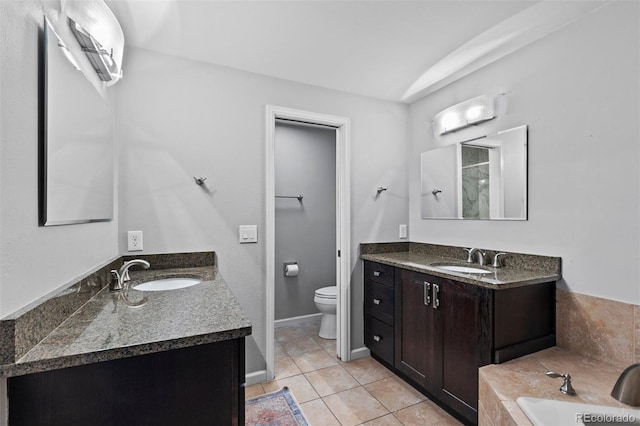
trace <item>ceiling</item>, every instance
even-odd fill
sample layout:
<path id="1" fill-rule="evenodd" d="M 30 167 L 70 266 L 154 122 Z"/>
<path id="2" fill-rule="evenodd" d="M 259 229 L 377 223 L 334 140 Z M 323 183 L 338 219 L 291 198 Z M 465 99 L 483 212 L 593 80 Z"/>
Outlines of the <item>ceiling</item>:
<path id="1" fill-rule="evenodd" d="M 514 34 L 523 22 L 531 22 L 531 13 L 544 4 L 573 4 L 569 16 L 575 16 L 576 3 L 599 5 L 606 2 L 569 1 L 440 0 L 406 1 L 381 0 L 331 1 L 295 0 L 284 1 L 204 0 L 106 0 L 120 22 L 128 45 L 199 61 L 308 84 L 393 101 L 408 102 L 439 86 L 432 81 L 434 76 L 439 84 L 448 84 L 446 79 L 478 59 L 469 56 L 470 51 L 479 52 L 478 43 L 485 47 L 491 39 L 505 40 Z M 426 87 L 417 87 L 427 77 Z M 468 57 L 461 61 L 460 52 Z"/>

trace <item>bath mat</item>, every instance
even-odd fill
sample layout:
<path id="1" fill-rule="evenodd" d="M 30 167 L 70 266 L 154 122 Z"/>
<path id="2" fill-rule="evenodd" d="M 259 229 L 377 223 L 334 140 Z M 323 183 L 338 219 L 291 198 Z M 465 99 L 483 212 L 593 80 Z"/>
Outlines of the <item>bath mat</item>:
<path id="1" fill-rule="evenodd" d="M 308 426 L 308 422 L 296 402 L 293 396 L 287 387 L 283 387 L 281 390 L 271 393 L 258 396 L 245 402 L 245 422 L 247 426 Z"/>

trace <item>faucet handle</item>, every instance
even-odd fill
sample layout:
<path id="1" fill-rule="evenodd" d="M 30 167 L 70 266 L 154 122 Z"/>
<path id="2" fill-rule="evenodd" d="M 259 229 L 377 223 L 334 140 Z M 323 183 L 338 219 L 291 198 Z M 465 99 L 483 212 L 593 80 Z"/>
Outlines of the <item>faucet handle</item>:
<path id="1" fill-rule="evenodd" d="M 469 263 L 473 263 L 473 259 L 472 258 L 475 248 L 464 248 L 465 251 L 467 251 L 468 255 L 466 262 Z"/>
<path id="2" fill-rule="evenodd" d="M 571 377 L 569 373 L 562 374 L 556 373 L 552 371 L 547 371 L 549 372 L 545 373 L 548 377 L 554 378 L 558 378 L 560 377 L 564 379 L 564 384 L 558 389 L 564 394 L 573 396 L 577 394 L 576 393 L 572 386 L 571 381 Z"/>
<path id="3" fill-rule="evenodd" d="M 494 257 L 494 259 L 492 265 L 494 268 L 498 268 L 502 267 L 502 265 L 500 261 L 500 256 L 504 256 L 507 254 L 503 252 L 498 252 Z"/>
<path id="4" fill-rule="evenodd" d="M 110 271 L 111 275 L 111 278 L 109 287 L 110 291 L 115 291 L 122 290 L 122 285 L 120 279 L 120 275 L 118 271 L 116 270 L 112 270 Z"/>

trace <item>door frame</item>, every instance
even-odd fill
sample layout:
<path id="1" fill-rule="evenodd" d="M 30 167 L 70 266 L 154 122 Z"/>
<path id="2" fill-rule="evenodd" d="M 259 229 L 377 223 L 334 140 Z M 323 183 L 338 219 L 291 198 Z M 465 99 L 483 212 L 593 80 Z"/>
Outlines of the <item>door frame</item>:
<path id="1" fill-rule="evenodd" d="M 266 355 L 266 367 L 267 381 L 274 378 L 275 348 L 275 249 L 275 128 L 277 120 L 281 120 L 332 127 L 336 129 L 336 248 L 337 263 L 336 274 L 338 291 L 337 296 L 337 356 L 344 361 L 349 361 L 351 357 L 350 275 L 351 271 L 350 206 L 350 118 L 341 117 L 282 107 L 266 105 L 266 201 L 266 292 L 265 299 Z"/>

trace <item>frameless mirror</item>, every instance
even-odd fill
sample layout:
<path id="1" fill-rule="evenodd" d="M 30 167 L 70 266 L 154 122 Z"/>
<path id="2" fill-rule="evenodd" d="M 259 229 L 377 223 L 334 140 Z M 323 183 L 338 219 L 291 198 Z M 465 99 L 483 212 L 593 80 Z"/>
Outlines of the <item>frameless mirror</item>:
<path id="1" fill-rule="evenodd" d="M 40 72 L 40 101 L 39 204 L 39 221 L 41 226 L 47 226 L 110 220 L 113 215 L 113 115 L 108 101 L 101 96 L 94 86 L 66 57 L 64 52 L 65 46 L 45 20 L 42 34 Z"/>
<path id="2" fill-rule="evenodd" d="M 427 151 L 421 154 L 421 218 L 426 219 L 480 219 L 503 220 L 527 220 L 527 126 L 524 125 L 493 134 Z"/>

